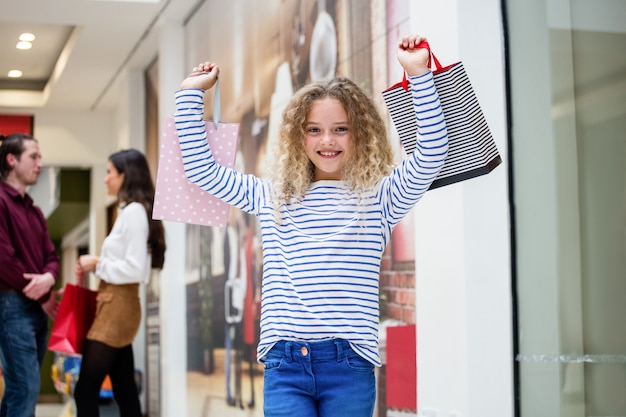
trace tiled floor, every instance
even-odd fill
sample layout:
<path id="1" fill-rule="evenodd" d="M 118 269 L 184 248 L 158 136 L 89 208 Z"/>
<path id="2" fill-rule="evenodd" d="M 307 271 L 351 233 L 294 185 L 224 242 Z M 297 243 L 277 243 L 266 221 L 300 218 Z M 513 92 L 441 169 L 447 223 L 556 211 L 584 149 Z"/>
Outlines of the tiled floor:
<path id="1" fill-rule="evenodd" d="M 36 417 L 68 417 L 72 415 L 71 413 L 67 413 L 67 409 L 66 405 L 53 403 L 54 404 L 38 404 L 36 408 Z"/>
<path id="2" fill-rule="evenodd" d="M 226 379 L 224 366 L 225 360 L 225 349 L 216 349 L 214 353 L 216 365 L 214 372 L 208 375 L 197 372 L 187 372 L 187 416 L 192 417 L 217 416 L 242 417 L 258 417 L 263 415 L 263 380 L 262 367 L 254 362 L 255 371 L 251 379 L 249 376 L 247 364 L 243 364 L 243 376 L 240 389 L 241 403 L 233 405 L 228 403 L 226 399 Z M 41 403 L 37 406 L 36 417 L 76 417 L 72 407 L 61 404 Z M 115 403 L 100 405 L 100 417 L 119 417 L 119 412 Z M 254 397 L 254 405 L 250 404 Z"/>
<path id="3" fill-rule="evenodd" d="M 37 404 L 36 413 L 36 417 L 75 417 L 75 413 L 73 407 L 69 404 L 45 403 Z M 100 417 L 116 417 L 119 415 L 117 407 L 115 404 L 107 404 L 105 405 L 101 405 L 100 410 Z"/>

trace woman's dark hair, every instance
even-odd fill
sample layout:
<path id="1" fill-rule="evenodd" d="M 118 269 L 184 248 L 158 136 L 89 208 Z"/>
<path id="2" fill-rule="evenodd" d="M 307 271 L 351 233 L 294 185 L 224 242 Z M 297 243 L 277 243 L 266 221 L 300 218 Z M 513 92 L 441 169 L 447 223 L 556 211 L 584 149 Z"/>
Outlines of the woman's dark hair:
<path id="1" fill-rule="evenodd" d="M 119 151 L 110 155 L 109 160 L 115 168 L 120 174 L 124 174 L 123 182 L 118 192 L 118 201 L 128 203 L 133 202 L 137 202 L 143 205 L 146 211 L 149 223 L 149 227 L 148 246 L 150 250 L 152 258 L 152 267 L 160 269 L 163 267 L 165 251 L 166 249 L 164 228 L 161 221 L 152 219 L 152 213 L 155 190 L 149 167 L 145 156 L 140 152 L 134 149 L 128 149 Z"/>
<path id="2" fill-rule="evenodd" d="M 4 178 L 11 172 L 12 168 L 7 161 L 7 155 L 13 154 L 18 160 L 25 149 L 24 142 L 26 140 L 30 140 L 37 141 L 34 137 L 25 133 L 13 133 L 6 136 L 0 134 L 0 178 Z"/>

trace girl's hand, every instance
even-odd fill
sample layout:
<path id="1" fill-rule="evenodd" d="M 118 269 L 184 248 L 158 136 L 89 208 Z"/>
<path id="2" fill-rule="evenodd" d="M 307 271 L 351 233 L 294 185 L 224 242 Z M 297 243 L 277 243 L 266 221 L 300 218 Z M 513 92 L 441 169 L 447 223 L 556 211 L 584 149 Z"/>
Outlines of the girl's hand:
<path id="1" fill-rule="evenodd" d="M 399 41 L 397 55 L 399 61 L 408 75 L 413 76 L 424 74 L 430 70 L 429 65 L 430 52 L 427 48 L 417 47 L 420 43 L 427 40 L 426 38 L 418 35 L 410 35 L 404 37 Z"/>
<path id="2" fill-rule="evenodd" d="M 185 78 L 181 84 L 181 89 L 193 89 L 191 88 L 206 90 L 210 89 L 217 81 L 219 73 L 219 68 L 216 64 L 207 61 L 193 68 L 191 74 L 186 78 Z"/>

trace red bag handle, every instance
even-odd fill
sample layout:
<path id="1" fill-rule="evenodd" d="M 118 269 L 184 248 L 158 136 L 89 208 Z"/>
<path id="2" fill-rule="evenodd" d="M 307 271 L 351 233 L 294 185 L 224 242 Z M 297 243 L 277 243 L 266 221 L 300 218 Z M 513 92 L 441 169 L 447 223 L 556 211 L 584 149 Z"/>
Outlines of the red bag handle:
<path id="1" fill-rule="evenodd" d="M 76 286 L 83 287 L 83 282 L 86 281 L 86 275 L 89 273 L 83 273 L 82 278 L 76 277 Z"/>
<path id="2" fill-rule="evenodd" d="M 443 68 L 439 61 L 436 57 L 432 51 L 428 42 L 426 41 L 422 41 L 417 46 L 417 48 L 426 48 L 429 52 L 428 68 L 431 68 L 431 57 L 434 62 L 436 67 L 434 72 L 438 72 L 444 69 Z M 408 80 L 406 76 L 406 70 L 403 75 L 403 79 L 401 84 L 405 91 L 409 91 L 409 84 Z"/>

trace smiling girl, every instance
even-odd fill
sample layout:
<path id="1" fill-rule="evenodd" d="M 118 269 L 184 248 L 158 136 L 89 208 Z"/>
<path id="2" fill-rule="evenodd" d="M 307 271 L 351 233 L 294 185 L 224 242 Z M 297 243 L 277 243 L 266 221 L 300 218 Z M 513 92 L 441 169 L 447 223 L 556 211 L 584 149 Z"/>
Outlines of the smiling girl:
<path id="1" fill-rule="evenodd" d="M 264 413 L 269 417 L 297 415 L 303 417 L 332 416 L 372 416 L 375 400 L 374 366 L 382 366 L 378 351 L 379 287 L 380 261 L 393 229 L 421 198 L 441 169 L 448 150 L 447 132 L 439 100 L 428 65 L 429 52 L 416 46 L 426 38 L 414 35 L 402 38 L 398 43 L 397 56 L 409 78 L 418 126 L 416 151 L 394 168 L 392 164 L 392 150 L 383 121 L 370 97 L 352 81 L 341 76 L 328 82 L 308 85 L 298 91 L 284 111 L 273 168 L 268 179 L 243 174 L 217 164 L 207 143 L 203 117 L 203 93 L 215 84 L 219 71 L 216 63 L 206 62 L 195 67 L 175 95 L 177 110 L 175 118 L 186 174 L 199 187 L 232 205 L 259 218 L 263 247 L 263 264 L 261 328 L 257 357 L 264 365 Z"/>

